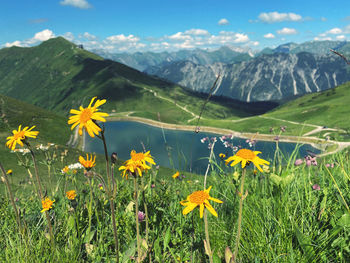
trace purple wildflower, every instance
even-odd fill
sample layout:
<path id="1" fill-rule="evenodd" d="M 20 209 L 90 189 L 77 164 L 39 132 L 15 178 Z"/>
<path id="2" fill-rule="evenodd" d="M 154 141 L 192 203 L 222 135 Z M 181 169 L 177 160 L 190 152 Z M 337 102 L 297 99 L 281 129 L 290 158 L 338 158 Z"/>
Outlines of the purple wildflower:
<path id="1" fill-rule="evenodd" d="M 312 186 L 313 190 L 319 191 L 320 190 L 320 186 L 317 184 L 315 184 Z"/>
<path id="2" fill-rule="evenodd" d="M 296 166 L 298 166 L 302 164 L 303 162 L 303 160 L 301 159 L 297 159 L 294 164 Z"/>
<path id="3" fill-rule="evenodd" d="M 144 221 L 145 217 L 145 213 L 141 211 L 139 211 L 138 214 L 138 218 L 139 222 L 140 222 Z"/>

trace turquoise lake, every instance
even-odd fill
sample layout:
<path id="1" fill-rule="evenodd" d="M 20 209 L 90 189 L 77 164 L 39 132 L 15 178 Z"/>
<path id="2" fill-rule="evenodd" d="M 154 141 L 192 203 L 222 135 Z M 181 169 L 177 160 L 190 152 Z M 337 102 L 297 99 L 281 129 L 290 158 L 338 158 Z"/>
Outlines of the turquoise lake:
<path id="1" fill-rule="evenodd" d="M 215 157 L 220 161 L 219 153 L 223 153 L 227 156 L 232 156 L 233 152 L 231 147 L 225 147 L 223 142 L 219 139 L 222 135 L 204 132 L 195 133 L 194 131 L 186 131 L 163 129 L 138 122 L 126 121 L 105 122 L 105 135 L 109 154 L 116 151 L 119 159 L 126 160 L 130 158 L 130 153 L 133 149 L 139 152 L 143 151 L 142 143 L 146 150 L 149 150 L 157 165 L 183 170 L 199 173 L 204 173 L 208 164 L 208 158 L 210 154 L 208 147 L 208 139 L 202 144 L 201 139 L 208 137 L 212 142 L 211 138 L 216 137 L 216 141 L 214 149 Z M 245 148 L 262 152 L 258 157 L 270 161 L 273 159 L 276 147 L 276 142 L 257 141 L 251 148 L 244 138 L 236 138 L 224 140 L 236 149 Z M 85 140 L 85 151 L 99 153 L 103 154 L 104 152 L 102 141 L 97 138 L 92 138 L 86 135 Z M 280 142 L 277 144 L 285 156 L 291 155 L 297 144 Z M 298 152 L 299 157 L 304 157 L 310 151 L 314 153 L 321 152 L 309 145 L 302 145 Z"/>

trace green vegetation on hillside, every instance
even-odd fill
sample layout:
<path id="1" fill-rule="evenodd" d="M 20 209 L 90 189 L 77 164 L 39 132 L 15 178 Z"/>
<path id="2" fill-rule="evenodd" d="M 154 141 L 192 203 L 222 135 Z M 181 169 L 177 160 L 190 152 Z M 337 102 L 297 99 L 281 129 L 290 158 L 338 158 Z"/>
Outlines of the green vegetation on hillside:
<path id="1" fill-rule="evenodd" d="M 139 111 L 141 115 L 156 116 L 158 112 L 169 112 L 173 107 L 173 100 L 187 107 L 198 115 L 206 97 L 187 90 L 159 79 L 151 77 L 145 74 L 119 63 L 109 60 L 105 60 L 100 57 L 77 46 L 61 37 L 42 42 L 39 46 L 27 48 L 13 47 L 0 49 L 0 93 L 66 115 L 70 109 L 76 105 L 88 103 L 93 96 L 107 99 L 106 111 Z M 242 108 L 242 103 L 236 107 L 234 103 L 209 102 L 203 116 L 215 118 L 223 118 L 235 116 L 249 116 L 257 112 L 261 113 L 266 111 L 262 106 L 250 111 Z M 176 115 L 182 115 L 184 111 L 176 109 L 171 116 L 166 118 L 167 122 L 177 123 L 181 122 Z M 171 102 L 159 98 L 151 92 L 156 93 L 171 100 Z"/>
<path id="2" fill-rule="evenodd" d="M 326 91 L 305 95 L 297 99 L 280 106 L 265 114 L 262 116 L 272 117 L 303 123 L 312 124 L 334 128 L 342 129 L 343 131 L 338 132 L 335 139 L 342 140 L 350 140 L 350 122 L 346 120 L 350 110 L 350 82 Z"/>

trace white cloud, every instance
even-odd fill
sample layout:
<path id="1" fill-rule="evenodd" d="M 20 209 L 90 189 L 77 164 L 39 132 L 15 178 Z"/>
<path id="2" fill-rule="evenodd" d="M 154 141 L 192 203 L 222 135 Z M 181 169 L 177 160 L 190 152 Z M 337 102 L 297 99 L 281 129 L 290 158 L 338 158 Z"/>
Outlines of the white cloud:
<path id="1" fill-rule="evenodd" d="M 277 30 L 277 33 L 281 35 L 290 35 L 297 34 L 297 31 L 296 30 L 292 28 L 288 28 L 284 27 L 283 29 L 279 30 Z"/>
<path id="2" fill-rule="evenodd" d="M 228 25 L 229 23 L 229 21 L 225 18 L 223 18 L 218 21 L 218 25 Z"/>
<path id="3" fill-rule="evenodd" d="M 340 40 L 345 40 L 346 39 L 345 35 L 339 35 L 335 37 L 337 38 L 335 39 Z"/>
<path id="4" fill-rule="evenodd" d="M 339 28 L 334 28 L 326 32 L 326 34 L 341 34 L 342 32 L 343 31 Z"/>
<path id="5" fill-rule="evenodd" d="M 264 38 L 271 39 L 275 38 L 275 35 L 271 33 L 267 33 L 269 34 L 265 34 L 264 37 Z"/>
<path id="6" fill-rule="evenodd" d="M 96 36 L 91 34 L 87 32 L 83 33 L 85 34 L 79 35 L 80 38 L 84 38 L 92 41 L 93 40 L 97 39 L 97 37 Z"/>
<path id="7" fill-rule="evenodd" d="M 46 29 L 40 32 L 36 33 L 32 39 L 33 42 L 41 41 L 45 41 L 51 38 L 54 38 L 55 37 L 54 33 L 50 30 L 48 29 Z"/>
<path id="8" fill-rule="evenodd" d="M 66 32 L 63 36 L 64 38 L 70 41 L 73 41 L 74 39 L 74 34 L 71 32 Z"/>
<path id="9" fill-rule="evenodd" d="M 128 42 L 132 42 L 134 43 L 139 41 L 140 39 L 137 37 L 131 34 L 127 36 L 123 35 L 125 34 L 122 34 L 118 35 L 114 35 L 106 38 L 107 41 L 112 44 L 124 43 Z"/>
<path id="10" fill-rule="evenodd" d="M 333 39 L 330 37 L 315 37 L 314 40 L 317 41 L 323 41 L 327 40 L 331 41 Z"/>
<path id="11" fill-rule="evenodd" d="M 350 24 L 346 26 L 345 26 L 343 30 L 343 33 L 346 34 L 350 34 Z"/>
<path id="12" fill-rule="evenodd" d="M 247 35 L 238 33 L 234 35 L 236 36 L 235 37 L 236 39 L 232 42 L 237 43 L 243 43 L 249 41 L 249 37 Z"/>
<path id="13" fill-rule="evenodd" d="M 184 34 L 189 35 L 199 36 L 202 35 L 207 35 L 211 34 L 206 30 L 200 29 L 192 29 L 185 31 Z"/>
<path id="14" fill-rule="evenodd" d="M 260 43 L 257 41 L 253 41 L 255 42 L 251 42 L 251 45 L 256 46 L 258 46 Z"/>
<path id="15" fill-rule="evenodd" d="M 325 22 L 326 20 L 327 22 L 327 18 L 323 17 L 321 17 L 321 21 Z"/>
<path id="16" fill-rule="evenodd" d="M 21 42 L 17 40 L 18 41 L 15 41 L 11 43 L 9 43 L 9 42 L 5 44 L 5 48 L 6 47 L 18 46 L 18 47 L 22 46 L 22 43 Z"/>
<path id="17" fill-rule="evenodd" d="M 167 37 L 169 38 L 169 39 L 178 41 L 179 40 L 187 40 L 191 39 L 191 36 L 187 35 L 182 32 L 177 32 L 177 33 Z"/>
<path id="18" fill-rule="evenodd" d="M 282 13 L 274 12 L 270 12 L 268 13 L 261 13 L 258 17 L 262 22 L 271 23 L 286 21 L 292 21 L 294 22 L 303 20 L 301 19 L 303 18 L 299 15 L 294 13 Z"/>
<path id="19" fill-rule="evenodd" d="M 62 5 L 67 5 L 76 7 L 82 9 L 87 9 L 93 7 L 85 0 L 64 0 L 59 3 Z"/>

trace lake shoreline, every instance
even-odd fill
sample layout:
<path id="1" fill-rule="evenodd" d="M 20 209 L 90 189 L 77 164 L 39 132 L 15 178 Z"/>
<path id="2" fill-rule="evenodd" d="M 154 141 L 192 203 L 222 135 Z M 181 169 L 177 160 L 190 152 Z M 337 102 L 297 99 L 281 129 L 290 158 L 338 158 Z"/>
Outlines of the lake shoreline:
<path id="1" fill-rule="evenodd" d="M 279 135 L 279 142 L 286 142 L 293 143 L 308 144 L 317 149 L 323 151 L 328 146 L 336 145 L 338 146 L 336 150 L 329 152 L 324 152 L 318 156 L 323 156 L 334 153 L 345 148 L 350 146 L 350 142 L 337 142 L 329 140 L 322 139 L 315 137 L 305 137 L 285 135 Z M 138 122 L 152 126 L 160 128 L 175 130 L 191 131 L 195 132 L 196 127 L 192 125 L 172 124 L 166 123 L 144 118 L 139 117 L 127 116 L 111 116 L 107 118 L 107 122 L 120 121 L 133 121 Z M 200 126 L 200 131 L 214 133 L 222 135 L 226 135 L 231 134 L 235 137 L 246 139 L 253 139 L 263 141 L 275 141 L 276 135 L 272 134 L 267 134 L 251 133 L 234 131 L 229 129 L 211 127 L 207 126 Z"/>

